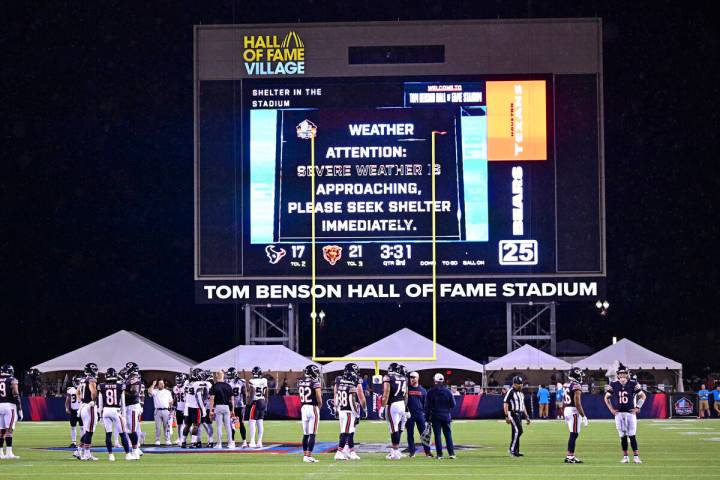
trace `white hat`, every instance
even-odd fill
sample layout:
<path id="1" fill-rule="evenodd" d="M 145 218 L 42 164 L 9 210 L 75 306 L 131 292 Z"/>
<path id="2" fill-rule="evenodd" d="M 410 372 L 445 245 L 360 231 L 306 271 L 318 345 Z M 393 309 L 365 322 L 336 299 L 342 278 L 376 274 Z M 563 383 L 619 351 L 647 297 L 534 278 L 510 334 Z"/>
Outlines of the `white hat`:
<path id="1" fill-rule="evenodd" d="M 419 378 L 419 373 L 416 371 L 412 371 L 414 372 L 410 372 L 408 376 L 412 378 Z"/>
<path id="2" fill-rule="evenodd" d="M 437 384 L 438 383 L 444 382 L 444 376 L 440 373 L 436 373 L 434 376 L 434 380 Z"/>

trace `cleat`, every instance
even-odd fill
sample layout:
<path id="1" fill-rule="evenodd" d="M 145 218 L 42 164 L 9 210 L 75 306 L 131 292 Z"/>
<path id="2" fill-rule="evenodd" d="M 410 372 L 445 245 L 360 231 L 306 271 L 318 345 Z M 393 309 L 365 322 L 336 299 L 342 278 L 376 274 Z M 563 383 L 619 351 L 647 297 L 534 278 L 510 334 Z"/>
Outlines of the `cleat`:
<path id="1" fill-rule="evenodd" d="M 256 445 L 256 446 L 258 449 L 263 448 L 263 446 L 262 442 L 258 442 Z"/>
<path id="2" fill-rule="evenodd" d="M 629 457 L 627 456 L 623 456 L 622 460 L 619 462 L 622 464 L 629 463 Z"/>
<path id="3" fill-rule="evenodd" d="M 348 460 L 347 456 L 340 450 L 338 450 L 335 455 L 334 458 L 336 460 L 340 460 L 345 461 L 343 460 Z"/>
<path id="4" fill-rule="evenodd" d="M 71 448 L 76 449 L 77 447 L 76 442 L 75 444 L 74 442 L 70 444 L 68 448 Z"/>
<path id="5" fill-rule="evenodd" d="M 249 448 L 256 448 L 256 445 L 254 441 L 251 441 L 248 445 Z"/>
<path id="6" fill-rule="evenodd" d="M 165 443 L 166 446 L 171 446 L 174 444 L 169 440 L 168 439 Z"/>
<path id="7" fill-rule="evenodd" d="M 185 449 L 187 448 L 187 446 L 186 442 L 182 442 L 180 445 L 180 448 Z"/>
<path id="8" fill-rule="evenodd" d="M 214 447 L 211 448 L 218 450 L 222 450 L 222 448 L 223 448 L 221 443 L 216 444 Z"/>
<path id="9" fill-rule="evenodd" d="M 160 446 L 161 444 L 161 443 L 159 440 L 155 442 L 155 444 L 156 446 Z"/>
<path id="10" fill-rule="evenodd" d="M 576 464 L 583 463 L 579 458 L 575 457 L 566 457 L 564 461 L 566 463 Z"/>
<path id="11" fill-rule="evenodd" d="M 215 448 L 215 443 L 213 442 L 209 442 L 206 447 L 207 448 Z"/>
<path id="12" fill-rule="evenodd" d="M 139 460 L 131 453 L 127 453 L 125 456 L 125 460 L 128 461 L 132 461 Z"/>
<path id="13" fill-rule="evenodd" d="M 0 450 L 0 460 L 6 459 L 5 458 L 5 456 L 2 450 Z"/>
<path id="14" fill-rule="evenodd" d="M 228 449 L 234 449 L 236 448 L 236 444 L 234 442 L 230 442 L 228 445 Z"/>
<path id="15" fill-rule="evenodd" d="M 633 462 L 637 464 L 642 464 L 642 462 L 639 456 L 635 455 L 633 458 Z"/>
<path id="16" fill-rule="evenodd" d="M 6 460 L 19 460 L 21 456 L 17 456 L 11 453 L 9 454 L 5 454 L 3 458 Z"/>
<path id="17" fill-rule="evenodd" d="M 241 448 L 243 449 L 248 448 L 248 445 L 247 441 L 243 440 L 242 445 L 241 443 Z"/>
<path id="18" fill-rule="evenodd" d="M 400 460 L 401 458 L 402 457 L 391 452 L 385 458 L 388 460 Z"/>
<path id="19" fill-rule="evenodd" d="M 79 460 L 82 460 L 82 456 L 79 451 L 75 450 L 77 451 L 73 452 L 73 457 L 74 457 Z"/>
<path id="20" fill-rule="evenodd" d="M 426 453 L 425 456 L 427 458 L 434 458 L 434 457 L 432 453 Z"/>
<path id="21" fill-rule="evenodd" d="M 348 457 L 351 460 L 360 460 L 361 457 L 358 456 L 356 452 L 352 451 L 351 451 Z"/>
<path id="22" fill-rule="evenodd" d="M 449 459 L 456 459 L 456 455 L 452 454 L 454 455 L 449 455 Z M 522 456 L 522 454 L 517 454 L 520 456 Z"/>
<path id="23" fill-rule="evenodd" d="M 439 456 L 438 455 L 437 460 L 443 460 L 444 458 L 443 456 Z"/>
<path id="24" fill-rule="evenodd" d="M 409 453 L 408 456 L 410 458 L 415 458 L 416 454 L 415 452 L 411 452 L 413 453 Z"/>
<path id="25" fill-rule="evenodd" d="M 95 457 L 91 454 L 84 458 L 84 460 L 89 461 L 98 461 L 98 458 Z"/>
<path id="26" fill-rule="evenodd" d="M 113 462 L 115 461 L 115 457 L 114 454 L 109 454 L 108 457 L 108 461 Z"/>
<path id="27" fill-rule="evenodd" d="M 141 457 L 145 454 L 144 453 L 139 447 L 136 452 L 138 456 Z"/>
<path id="28" fill-rule="evenodd" d="M 311 456 L 304 456 L 303 458 L 303 462 L 310 463 L 316 463 L 320 461 Z"/>

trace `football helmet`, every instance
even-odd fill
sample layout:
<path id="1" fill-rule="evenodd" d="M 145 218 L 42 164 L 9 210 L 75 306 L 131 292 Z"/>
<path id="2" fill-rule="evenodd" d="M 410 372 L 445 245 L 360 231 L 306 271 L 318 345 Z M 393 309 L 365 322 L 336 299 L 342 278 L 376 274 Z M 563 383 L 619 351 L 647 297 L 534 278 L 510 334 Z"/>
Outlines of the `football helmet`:
<path id="1" fill-rule="evenodd" d="M 524 381 L 523 377 L 519 375 L 515 375 L 512 379 L 512 383 L 515 385 L 521 385 L 525 382 Z"/>
<path id="2" fill-rule="evenodd" d="M 359 376 L 354 372 L 352 371 L 347 371 L 343 373 L 343 377 L 347 380 L 352 382 L 357 385 Z"/>
<path id="3" fill-rule="evenodd" d="M 348 372 L 351 371 L 355 373 L 355 374 L 359 374 L 360 368 L 359 370 L 359 366 L 355 363 L 351 362 L 351 363 L 346 364 L 344 368 L 344 372 Z"/>
<path id="4" fill-rule="evenodd" d="M 106 382 L 117 381 L 118 377 L 117 371 L 113 368 L 111 367 L 106 370 L 105 375 L 105 380 Z"/>
<path id="5" fill-rule="evenodd" d="M 178 386 L 182 386 L 184 382 L 184 374 L 178 373 L 175 377 L 175 385 Z"/>
<path id="6" fill-rule="evenodd" d="M 318 379 L 320 375 L 320 370 L 317 365 L 311 364 L 307 366 L 306 366 L 304 370 L 304 375 L 311 378 L 316 379 Z"/>
<path id="7" fill-rule="evenodd" d="M 78 387 L 81 383 L 82 377 L 78 375 L 74 375 L 72 379 L 72 384 L 74 387 Z"/>
<path id="8" fill-rule="evenodd" d="M 225 373 L 225 377 L 230 380 L 233 380 L 237 378 L 237 371 L 235 367 L 229 367 Z"/>
<path id="9" fill-rule="evenodd" d="M 14 375 L 14 368 L 12 365 L 8 364 L 3 364 L 0 368 L 0 377 L 9 377 Z"/>
<path id="10" fill-rule="evenodd" d="M 387 369 L 388 373 L 397 373 L 399 365 L 395 362 L 393 362 L 389 364 Z"/>
<path id="11" fill-rule="evenodd" d="M 212 381 L 214 380 L 214 376 L 212 371 L 210 370 L 204 370 L 202 375 L 204 380 L 207 381 Z"/>
<path id="12" fill-rule="evenodd" d="M 407 372 L 408 374 L 406 367 L 403 365 L 399 364 L 397 368 L 397 373 L 403 376 L 407 376 Z"/>
<path id="13" fill-rule="evenodd" d="M 197 368 L 193 368 L 191 372 L 190 379 L 192 381 L 199 381 L 201 378 L 203 372 L 202 369 Z"/>
<path id="14" fill-rule="evenodd" d="M 263 373 L 260 367 L 256 366 L 252 368 L 252 374 L 253 378 L 261 378 Z"/>
<path id="15" fill-rule="evenodd" d="M 94 377 L 97 377 L 98 372 L 98 368 L 97 364 L 90 362 L 92 363 L 87 363 L 84 368 L 84 374 L 87 375 Z"/>
<path id="16" fill-rule="evenodd" d="M 626 367 L 621 363 L 620 363 L 616 371 L 617 375 L 618 375 L 622 374 L 629 375 L 629 371 L 627 367 Z"/>
<path id="17" fill-rule="evenodd" d="M 139 365 L 135 362 L 127 362 L 125 368 L 127 369 L 128 375 L 132 375 L 139 372 Z"/>
<path id="18" fill-rule="evenodd" d="M 582 369 L 578 367 L 573 367 L 575 368 L 570 369 L 567 375 L 570 380 L 575 382 L 580 383 L 584 380 L 585 374 Z"/>

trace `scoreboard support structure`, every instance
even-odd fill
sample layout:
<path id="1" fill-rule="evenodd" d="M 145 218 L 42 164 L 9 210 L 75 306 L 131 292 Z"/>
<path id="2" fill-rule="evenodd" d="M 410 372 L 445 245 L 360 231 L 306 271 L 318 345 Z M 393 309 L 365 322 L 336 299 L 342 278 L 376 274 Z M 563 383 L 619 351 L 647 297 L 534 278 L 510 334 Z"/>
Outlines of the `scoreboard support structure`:
<path id="1" fill-rule="evenodd" d="M 507 354 L 525 344 L 529 343 L 538 348 L 556 356 L 556 302 L 541 303 L 529 302 L 527 303 L 506 303 L 507 347 Z"/>
<path id="2" fill-rule="evenodd" d="M 244 304 L 245 334 L 245 345 L 257 345 L 280 344 L 296 352 L 299 352 L 298 327 L 298 310 L 297 305 L 291 304 Z"/>

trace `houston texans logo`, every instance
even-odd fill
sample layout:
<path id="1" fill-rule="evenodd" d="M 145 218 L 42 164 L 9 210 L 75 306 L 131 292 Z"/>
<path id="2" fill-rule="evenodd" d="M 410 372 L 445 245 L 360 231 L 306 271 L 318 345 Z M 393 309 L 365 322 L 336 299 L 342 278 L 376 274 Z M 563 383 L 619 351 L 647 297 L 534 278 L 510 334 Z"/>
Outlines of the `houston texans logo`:
<path id="1" fill-rule="evenodd" d="M 269 245 L 265 247 L 265 251 L 268 258 L 270 264 L 277 264 L 286 254 L 286 250 L 282 248 L 276 250 L 274 245 Z"/>

